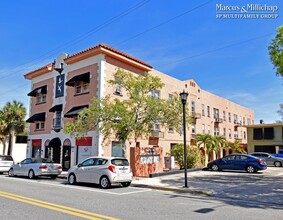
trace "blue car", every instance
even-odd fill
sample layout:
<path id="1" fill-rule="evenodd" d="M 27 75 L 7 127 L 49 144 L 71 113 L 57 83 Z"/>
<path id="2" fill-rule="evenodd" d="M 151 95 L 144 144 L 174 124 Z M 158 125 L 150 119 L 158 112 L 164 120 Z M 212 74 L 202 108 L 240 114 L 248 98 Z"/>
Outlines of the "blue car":
<path id="1" fill-rule="evenodd" d="M 208 169 L 213 171 L 226 170 L 244 170 L 248 172 L 249 173 L 254 173 L 258 171 L 259 170 L 263 170 L 267 169 L 267 165 L 265 161 L 264 160 L 250 155 L 242 154 L 231 154 L 219 159 L 209 162 L 207 166 Z"/>

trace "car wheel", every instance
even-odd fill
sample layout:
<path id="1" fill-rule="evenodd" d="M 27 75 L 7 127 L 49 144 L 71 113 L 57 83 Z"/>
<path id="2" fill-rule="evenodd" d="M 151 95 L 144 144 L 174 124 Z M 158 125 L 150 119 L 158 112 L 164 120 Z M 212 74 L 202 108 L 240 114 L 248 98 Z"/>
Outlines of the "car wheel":
<path id="1" fill-rule="evenodd" d="M 247 172 L 250 173 L 254 173 L 258 171 L 252 166 L 248 166 L 246 169 Z"/>
<path id="2" fill-rule="evenodd" d="M 110 188 L 111 184 L 107 176 L 102 176 L 100 180 L 100 186 L 101 188 L 106 189 Z"/>
<path id="3" fill-rule="evenodd" d="M 74 174 L 70 174 L 68 178 L 68 180 L 69 184 L 74 185 L 76 184 L 76 176 Z"/>
<path id="4" fill-rule="evenodd" d="M 28 174 L 28 178 L 31 179 L 35 178 L 35 175 L 33 170 L 29 170 Z"/>
<path id="5" fill-rule="evenodd" d="M 131 182 L 125 182 L 121 183 L 123 187 L 127 187 L 130 186 Z"/>
<path id="6" fill-rule="evenodd" d="M 8 172 L 8 176 L 10 177 L 14 177 L 14 170 L 11 168 Z"/>
<path id="7" fill-rule="evenodd" d="M 282 165 L 283 164 L 279 161 L 275 161 L 274 164 L 275 167 L 281 167 Z"/>
<path id="8" fill-rule="evenodd" d="M 219 169 L 218 165 L 217 164 L 213 164 L 212 163 L 211 168 L 213 171 L 218 171 Z"/>

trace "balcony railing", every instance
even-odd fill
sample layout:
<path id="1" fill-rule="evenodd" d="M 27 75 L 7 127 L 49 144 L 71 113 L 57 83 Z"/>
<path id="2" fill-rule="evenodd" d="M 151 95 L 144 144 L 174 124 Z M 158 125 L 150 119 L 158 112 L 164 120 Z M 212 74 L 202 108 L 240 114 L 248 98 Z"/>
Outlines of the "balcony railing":
<path id="1" fill-rule="evenodd" d="M 201 117 L 201 113 L 191 112 L 191 117 L 195 119 L 200 119 Z"/>
<path id="2" fill-rule="evenodd" d="M 214 120 L 215 123 L 223 123 L 223 119 L 218 117 L 215 117 Z"/>
<path id="3" fill-rule="evenodd" d="M 151 132 L 151 136 L 154 137 L 164 138 L 164 132 L 162 132 L 159 130 L 154 130 Z"/>

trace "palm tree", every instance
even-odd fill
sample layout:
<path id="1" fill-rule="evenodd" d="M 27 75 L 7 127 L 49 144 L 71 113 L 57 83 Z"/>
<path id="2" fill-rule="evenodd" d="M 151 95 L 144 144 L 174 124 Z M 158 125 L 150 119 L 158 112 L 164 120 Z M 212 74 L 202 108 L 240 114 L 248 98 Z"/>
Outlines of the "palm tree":
<path id="1" fill-rule="evenodd" d="M 222 157 L 222 149 L 225 149 L 227 146 L 227 141 L 225 137 L 223 136 L 214 136 L 213 139 L 214 149 L 216 153 L 216 158 L 218 158 Z"/>
<path id="2" fill-rule="evenodd" d="M 3 155 L 6 154 L 6 146 L 8 131 L 6 121 L 4 119 L 3 115 L 4 115 L 2 110 L 0 110 L 0 142 L 1 142 L 3 146 L 2 153 Z"/>
<path id="3" fill-rule="evenodd" d="M 247 153 L 242 147 L 239 141 L 236 140 L 235 142 L 229 142 L 228 144 L 229 148 L 233 150 L 233 152 L 237 153 L 241 153 L 245 154 Z"/>
<path id="4" fill-rule="evenodd" d="M 7 102 L 2 111 L 3 113 L 3 119 L 6 123 L 6 124 L 8 131 L 9 138 L 8 151 L 8 155 L 10 155 L 12 154 L 13 146 L 13 140 L 16 132 L 17 133 L 24 131 L 25 127 L 25 123 L 24 119 L 26 115 L 26 110 L 22 103 L 14 100 L 13 101 L 12 103 L 8 102 Z"/>
<path id="5" fill-rule="evenodd" d="M 196 134 L 195 139 L 196 143 L 199 148 L 203 148 L 204 152 L 205 160 L 205 166 L 208 162 L 208 154 L 214 149 L 212 140 L 213 140 L 212 136 L 209 134 Z"/>

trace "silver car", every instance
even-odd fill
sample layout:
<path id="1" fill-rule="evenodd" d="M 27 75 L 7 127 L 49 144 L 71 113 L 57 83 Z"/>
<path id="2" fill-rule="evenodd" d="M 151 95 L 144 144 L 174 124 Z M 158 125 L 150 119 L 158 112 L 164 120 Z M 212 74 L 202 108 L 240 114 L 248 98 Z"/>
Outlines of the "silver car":
<path id="1" fill-rule="evenodd" d="M 110 188 L 111 184 L 116 183 L 120 183 L 123 187 L 127 187 L 131 184 L 133 176 L 128 160 L 124 158 L 110 157 L 90 157 L 85 160 L 77 165 L 69 169 L 68 174 L 68 182 L 73 185 L 78 182 L 91 183 L 99 184 L 102 189 Z"/>
<path id="2" fill-rule="evenodd" d="M 14 163 L 14 161 L 12 157 L 13 156 L 5 155 L 0 155 L 0 173 L 2 174 L 4 172 L 8 172 L 10 168 Z"/>
<path id="3" fill-rule="evenodd" d="M 283 158 L 276 157 L 268 153 L 264 152 L 256 152 L 249 154 L 265 160 L 268 166 L 269 165 L 274 165 L 276 167 L 281 167 L 283 163 Z"/>
<path id="4" fill-rule="evenodd" d="M 54 179 L 59 175 L 62 173 L 62 168 L 61 164 L 57 163 L 53 163 L 53 162 L 46 158 L 27 158 L 19 163 L 12 165 L 8 173 L 9 177 L 18 176 L 26 176 L 31 179 L 32 179 L 39 176 L 48 176 Z"/>

